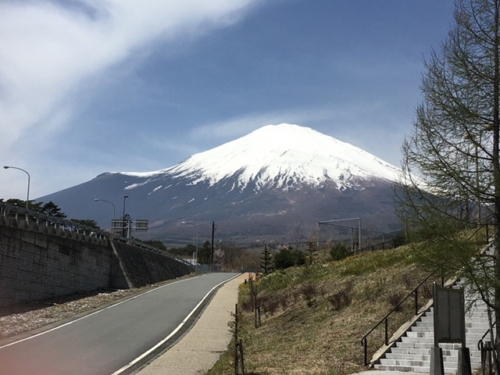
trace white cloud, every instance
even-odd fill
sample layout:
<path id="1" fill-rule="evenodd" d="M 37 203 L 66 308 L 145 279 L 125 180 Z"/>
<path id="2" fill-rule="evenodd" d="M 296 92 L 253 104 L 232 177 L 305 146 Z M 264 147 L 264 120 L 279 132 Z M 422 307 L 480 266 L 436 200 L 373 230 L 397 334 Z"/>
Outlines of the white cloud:
<path id="1" fill-rule="evenodd" d="M 63 130 L 70 121 L 75 103 L 71 102 L 74 94 L 90 79 L 96 79 L 114 65 L 134 56 L 157 41 L 167 42 L 185 38 L 195 38 L 217 28 L 228 26 L 238 21 L 250 7 L 259 4 L 261 0 L 191 0 L 175 1 L 153 0 L 102 0 L 74 1 L 63 6 L 63 2 L 36 0 L 23 2 L 8 0 L 0 3 L 0 92 L 0 158 L 5 164 L 21 163 L 27 161 L 26 152 L 37 152 L 31 146 L 38 143 L 40 151 L 54 133 Z"/>

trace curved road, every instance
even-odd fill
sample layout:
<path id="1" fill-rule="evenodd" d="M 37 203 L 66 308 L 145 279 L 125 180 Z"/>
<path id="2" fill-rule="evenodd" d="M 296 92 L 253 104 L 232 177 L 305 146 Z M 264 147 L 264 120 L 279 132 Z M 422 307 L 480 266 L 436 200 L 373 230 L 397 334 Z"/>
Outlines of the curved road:
<path id="1" fill-rule="evenodd" d="M 53 329 L 0 347 L 0 375 L 71 375 L 98 375 L 125 374 L 133 361 L 139 358 L 177 331 L 179 327 L 209 293 L 217 286 L 239 274 L 214 273 L 174 282 L 139 295 Z"/>

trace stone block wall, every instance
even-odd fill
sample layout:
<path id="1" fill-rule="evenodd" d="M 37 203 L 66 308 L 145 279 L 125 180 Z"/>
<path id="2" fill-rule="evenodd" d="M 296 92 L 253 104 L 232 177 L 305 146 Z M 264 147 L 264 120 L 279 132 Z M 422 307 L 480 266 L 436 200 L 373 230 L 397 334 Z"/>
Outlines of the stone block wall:
<path id="1" fill-rule="evenodd" d="M 193 266 L 158 253 L 118 242 L 114 242 L 101 234 L 91 235 L 26 221 L 0 215 L 0 307 L 26 301 L 37 300 L 104 288 L 112 288 L 123 289 L 137 287 L 183 276 L 193 272 Z"/>
<path id="2" fill-rule="evenodd" d="M 0 225 L 0 307 L 23 301 L 35 300 L 109 287 L 112 255 L 112 250 L 107 240 L 100 240 L 81 234 L 63 231 L 59 229 L 48 227 L 34 228 L 33 223 L 29 225 L 4 225 Z"/>

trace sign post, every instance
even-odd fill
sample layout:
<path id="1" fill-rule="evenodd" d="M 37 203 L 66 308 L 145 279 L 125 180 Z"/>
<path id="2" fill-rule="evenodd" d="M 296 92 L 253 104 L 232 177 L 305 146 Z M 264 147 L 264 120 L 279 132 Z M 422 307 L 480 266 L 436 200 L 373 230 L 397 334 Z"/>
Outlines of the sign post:
<path id="1" fill-rule="evenodd" d="M 131 235 L 131 230 L 140 231 L 148 231 L 148 220 L 140 219 L 133 221 L 131 220 L 113 219 L 111 225 L 111 232 L 114 234 L 122 234 L 124 227 L 128 228 L 127 235 L 127 240 Z"/>
<path id="2" fill-rule="evenodd" d="M 444 371 L 442 351 L 438 343 L 458 343 L 462 344 L 458 354 L 458 375 L 471 375 L 470 351 L 466 346 L 465 323 L 465 312 L 464 293 L 463 289 L 441 288 L 434 282 L 434 346 L 431 352 L 431 358 L 430 375 L 444 375 Z"/>

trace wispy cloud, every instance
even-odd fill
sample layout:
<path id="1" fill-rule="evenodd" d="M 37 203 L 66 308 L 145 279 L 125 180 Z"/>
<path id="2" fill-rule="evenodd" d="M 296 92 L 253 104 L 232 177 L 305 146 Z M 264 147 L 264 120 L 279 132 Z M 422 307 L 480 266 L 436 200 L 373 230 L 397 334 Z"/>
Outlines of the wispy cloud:
<path id="1" fill-rule="evenodd" d="M 0 129 L 5 135 L 2 142 L 4 147 L 18 140 L 27 129 L 44 126 L 45 120 L 64 100 L 70 91 L 76 89 L 79 83 L 91 76 L 101 73 L 107 68 L 129 56 L 137 49 L 159 38 L 167 40 L 183 35 L 191 37 L 204 33 L 214 28 L 229 25 L 237 20 L 242 10 L 248 6 L 251 0 L 227 0 L 167 2 L 159 0 L 135 1 L 110 0 L 88 2 L 93 16 L 77 7 L 67 8 L 52 2 L 35 1 L 27 2 L 8 1 L 0 4 L 0 32 L 2 36 L 0 43 Z"/>
<path id="2" fill-rule="evenodd" d="M 41 150 L 46 140 L 69 125 L 75 105 L 75 95 L 89 79 L 95 80 L 109 69 L 122 61 L 139 55 L 157 42 L 177 41 L 181 38 L 193 39 L 218 28 L 229 26 L 236 22 L 252 7 L 261 2 L 253 0 L 187 0 L 179 1 L 145 0 L 141 1 L 129 0 L 48 1 L 38 0 L 21 2 L 13 0 L 0 2 L 0 95 L 0 159 L 21 161 L 25 159 L 20 150 L 26 151 L 26 146 L 35 138 Z"/>

